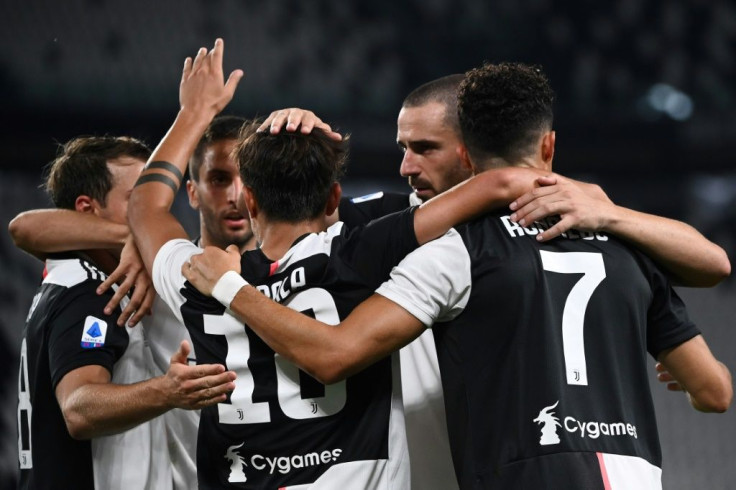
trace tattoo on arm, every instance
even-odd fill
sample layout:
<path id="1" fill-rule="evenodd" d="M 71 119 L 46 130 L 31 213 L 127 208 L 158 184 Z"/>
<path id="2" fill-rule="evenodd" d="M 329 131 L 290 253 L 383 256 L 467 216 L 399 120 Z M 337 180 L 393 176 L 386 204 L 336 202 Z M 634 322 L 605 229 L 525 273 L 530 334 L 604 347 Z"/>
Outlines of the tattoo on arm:
<path id="1" fill-rule="evenodd" d="M 140 177 L 135 184 L 136 188 L 137 186 L 151 182 L 159 182 L 164 184 L 171 188 L 175 195 L 178 190 L 178 184 L 175 180 L 168 176 L 162 174 L 154 173 L 150 173 Z"/>
<path id="2" fill-rule="evenodd" d="M 177 177 L 180 182 L 183 178 L 183 173 L 174 165 L 168 162 L 164 161 L 154 161 L 148 163 L 145 167 L 145 169 L 161 169 L 169 171 Z"/>

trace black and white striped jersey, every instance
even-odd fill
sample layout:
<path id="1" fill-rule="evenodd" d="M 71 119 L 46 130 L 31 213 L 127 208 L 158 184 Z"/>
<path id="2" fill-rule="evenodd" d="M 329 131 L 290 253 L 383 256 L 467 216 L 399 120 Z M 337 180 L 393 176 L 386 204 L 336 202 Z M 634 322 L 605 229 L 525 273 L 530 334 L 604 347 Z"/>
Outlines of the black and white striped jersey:
<path id="1" fill-rule="evenodd" d="M 165 457 L 157 457 L 166 449 L 163 422 L 156 420 L 143 424 L 122 434 L 82 441 L 71 439 L 55 394 L 56 385 L 70 371 L 87 365 L 98 365 L 110 370 L 112 383 L 131 383 L 150 378 L 150 356 L 145 347 L 141 327 L 123 328 L 115 326 L 121 308 L 106 316 L 103 310 L 114 291 L 98 296 L 96 289 L 106 277 L 90 262 L 77 258 L 47 260 L 47 275 L 34 299 L 24 328 L 20 361 L 18 406 L 20 489 L 47 489 L 70 488 L 80 489 L 171 488 L 171 476 Z"/>
<path id="2" fill-rule="evenodd" d="M 493 213 L 457 229 L 463 240 L 455 242 L 455 251 L 423 247 L 408 256 L 393 272 L 391 281 L 378 290 L 426 323 L 440 321 L 464 297 L 468 303 L 451 322 L 434 324 L 445 397 L 453 458 L 461 489 L 661 489 L 661 454 L 649 382 L 653 374 L 647 369 L 647 352 L 654 356 L 699 334 L 667 279 L 648 258 L 607 234 L 570 232 L 550 242 L 541 243 L 534 239 L 540 228 L 548 228 L 552 221 L 524 228 L 512 222 L 504 213 Z M 469 258 L 469 271 L 447 256 Z M 469 297 L 460 293 L 470 285 Z"/>
<path id="3" fill-rule="evenodd" d="M 408 447 L 411 464 L 411 479 L 412 487 L 424 490 L 450 490 L 457 489 L 457 484 L 451 461 L 442 387 L 434 338 L 431 330 L 427 330 L 416 339 L 400 350 L 402 387 Z M 339 209 L 339 218 L 349 227 L 364 225 L 370 221 L 411 206 L 421 205 L 421 200 L 414 194 L 405 194 L 385 192 L 377 192 L 359 197 L 341 199 Z"/>
<path id="4" fill-rule="evenodd" d="M 237 373 L 236 388 L 226 402 L 202 410 L 198 443 L 198 475 L 200 489 L 242 488 L 325 489 L 362 488 L 403 489 L 408 487 L 408 470 L 400 393 L 394 358 L 388 358 L 341 382 L 324 386 L 270 349 L 252 330 L 229 314 L 220 303 L 195 291 L 181 275 L 181 265 L 201 249 L 184 240 L 172 240 L 163 246 L 154 260 L 153 279 L 160 296 L 178 313 L 191 334 L 199 363 L 221 363 Z M 339 222 L 324 233 L 303 235 L 280 260 L 270 261 L 259 249 L 242 254 L 242 276 L 269 298 L 330 324 L 336 324 L 387 278 L 392 267 L 417 246 L 413 230 L 412 209 L 346 232 Z"/>

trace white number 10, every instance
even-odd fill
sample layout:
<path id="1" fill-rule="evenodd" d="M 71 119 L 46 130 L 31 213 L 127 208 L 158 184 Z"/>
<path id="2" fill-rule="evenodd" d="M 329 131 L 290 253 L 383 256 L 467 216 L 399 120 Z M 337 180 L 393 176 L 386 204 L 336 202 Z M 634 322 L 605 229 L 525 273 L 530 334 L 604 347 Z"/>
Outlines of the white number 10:
<path id="1" fill-rule="evenodd" d="M 571 289 L 564 306 L 562 320 L 563 355 L 564 355 L 567 383 L 574 385 L 588 385 L 584 343 L 584 319 L 588 303 L 594 291 L 606 276 L 603 260 L 601 253 L 573 252 L 559 253 L 540 250 L 544 270 L 559 273 L 583 273 L 582 277 Z"/>

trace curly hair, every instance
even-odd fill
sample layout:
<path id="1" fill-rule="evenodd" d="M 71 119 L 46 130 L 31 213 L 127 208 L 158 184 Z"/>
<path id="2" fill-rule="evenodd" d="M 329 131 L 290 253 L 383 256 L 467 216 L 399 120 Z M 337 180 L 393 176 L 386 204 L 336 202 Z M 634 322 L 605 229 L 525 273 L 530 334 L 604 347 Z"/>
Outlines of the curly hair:
<path id="1" fill-rule="evenodd" d="M 59 149 L 58 156 L 48 165 L 45 187 L 57 208 L 74 209 L 76 200 L 81 195 L 86 195 L 98 201 L 102 206 L 106 206 L 106 198 L 114 183 L 112 174 L 108 165 L 110 161 L 124 156 L 146 161 L 152 152 L 143 142 L 131 137 L 99 136 L 82 136 L 70 140 Z"/>
<path id="2" fill-rule="evenodd" d="M 481 67 L 467 72 L 458 92 L 458 110 L 462 134 L 470 156 L 477 163 L 481 164 L 491 158 L 499 157 L 512 164 L 536 151 L 536 144 L 541 133 L 552 129 L 554 92 L 540 67 L 516 63 L 506 63 L 494 64 L 486 63 Z"/>
<path id="3" fill-rule="evenodd" d="M 309 134 L 283 131 L 277 134 L 255 131 L 261 121 L 255 121 L 241 129 L 241 137 L 234 151 L 239 164 L 240 174 L 243 184 L 251 188 L 261 210 L 270 220 L 293 223 L 316 218 L 324 211 L 332 184 L 338 182 L 343 173 L 348 153 L 348 136 L 339 141 L 333 140 L 317 127 Z"/>

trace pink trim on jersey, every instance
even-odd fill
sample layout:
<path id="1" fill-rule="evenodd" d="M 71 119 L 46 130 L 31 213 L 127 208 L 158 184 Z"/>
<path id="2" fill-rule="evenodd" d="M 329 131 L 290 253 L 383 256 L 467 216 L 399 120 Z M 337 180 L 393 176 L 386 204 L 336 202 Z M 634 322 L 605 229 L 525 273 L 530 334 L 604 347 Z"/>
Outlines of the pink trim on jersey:
<path id="1" fill-rule="evenodd" d="M 603 481 L 605 490 L 612 490 L 605 464 L 603 454 L 599 452 L 596 453 L 598 459 L 601 472 L 601 476 Z"/>
<path id="2" fill-rule="evenodd" d="M 269 276 L 272 276 L 277 270 L 279 266 L 279 261 L 274 261 L 270 266 Z"/>

